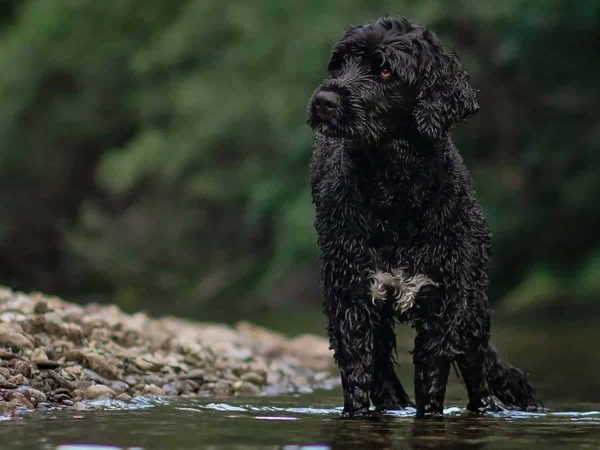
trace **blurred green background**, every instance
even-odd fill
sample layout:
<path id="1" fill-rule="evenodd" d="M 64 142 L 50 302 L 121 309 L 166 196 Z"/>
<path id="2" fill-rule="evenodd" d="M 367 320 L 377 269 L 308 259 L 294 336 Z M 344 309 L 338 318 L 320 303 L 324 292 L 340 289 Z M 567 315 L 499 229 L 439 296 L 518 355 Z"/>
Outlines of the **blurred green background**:
<path id="1" fill-rule="evenodd" d="M 24 290 L 36 289 L 82 301 L 114 302 L 127 310 L 143 309 L 154 314 L 169 313 L 203 319 L 231 320 L 261 316 L 283 309 L 301 321 L 302 311 L 319 311 L 317 253 L 308 183 L 312 135 L 305 123 L 305 104 L 324 73 L 330 50 L 346 26 L 388 13 L 406 15 L 436 31 L 447 47 L 457 50 L 479 91 L 481 111 L 453 133 L 472 174 L 494 237 L 490 298 L 498 311 L 527 318 L 543 314 L 581 314 L 600 309 L 600 148 L 599 88 L 600 2 L 591 0 L 419 1 L 333 0 L 327 1 L 239 0 L 0 0 L 0 283 Z"/>

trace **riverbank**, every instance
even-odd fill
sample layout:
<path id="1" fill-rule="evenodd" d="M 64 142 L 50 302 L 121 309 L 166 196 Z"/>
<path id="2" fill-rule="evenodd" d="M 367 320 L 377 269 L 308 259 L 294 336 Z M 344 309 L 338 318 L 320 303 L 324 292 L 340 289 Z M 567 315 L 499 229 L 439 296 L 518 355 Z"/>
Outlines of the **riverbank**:
<path id="1" fill-rule="evenodd" d="M 333 374 L 331 353 L 324 337 L 304 335 L 291 339 L 267 329 L 243 322 L 231 326 L 195 322 L 170 317 L 154 319 L 143 313 L 127 314 L 114 305 L 90 305 L 82 306 L 40 294 L 25 294 L 0 287 L 0 414 L 10 414 L 55 406 L 85 408 L 86 401 L 100 399 L 118 399 L 126 401 L 138 396 L 228 397 L 305 392 L 334 386 L 339 378 Z"/>

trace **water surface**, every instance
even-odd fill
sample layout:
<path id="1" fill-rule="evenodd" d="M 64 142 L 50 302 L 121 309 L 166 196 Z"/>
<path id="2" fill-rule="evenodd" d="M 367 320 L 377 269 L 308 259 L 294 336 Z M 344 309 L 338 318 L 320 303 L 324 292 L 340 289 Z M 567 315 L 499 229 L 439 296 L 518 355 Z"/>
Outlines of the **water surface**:
<path id="1" fill-rule="evenodd" d="M 464 411 L 466 396 L 458 380 L 453 375 L 447 396 L 446 417 L 442 420 L 422 420 L 414 418 L 414 410 L 397 412 L 367 420 L 339 420 L 341 394 L 338 390 L 274 397 L 226 399 L 139 399 L 130 404 L 115 402 L 97 403 L 88 411 L 54 411 L 40 412 L 9 420 L 0 421 L 0 448 L 15 449 L 69 450 L 72 445 L 104 445 L 119 448 L 168 449 L 241 448 L 269 448 L 290 450 L 345 449 L 540 449 L 600 449 L 600 383 L 598 379 L 600 356 L 596 346 L 600 339 L 600 331 L 582 324 L 554 325 L 550 332 L 546 327 L 499 327 L 495 335 L 500 351 L 513 363 L 527 369 L 547 409 L 539 413 L 512 412 L 477 416 Z M 400 376 L 410 392 L 411 369 L 406 352 L 410 345 L 408 338 L 399 340 Z"/>

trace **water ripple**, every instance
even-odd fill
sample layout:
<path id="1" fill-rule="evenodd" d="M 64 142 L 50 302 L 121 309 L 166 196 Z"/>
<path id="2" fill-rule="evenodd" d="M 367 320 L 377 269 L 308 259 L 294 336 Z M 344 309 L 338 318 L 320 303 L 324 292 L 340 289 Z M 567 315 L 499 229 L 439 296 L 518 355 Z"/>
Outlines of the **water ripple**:
<path id="1" fill-rule="evenodd" d="M 327 407 L 329 408 L 307 406 L 301 407 L 260 406 L 250 405 L 235 405 L 224 403 L 209 403 L 204 405 L 198 405 L 182 407 L 175 407 L 179 410 L 192 411 L 207 411 L 261 413 L 273 413 L 307 415 L 339 415 L 342 411 L 342 407 Z M 541 412 L 529 412 L 510 410 L 483 413 L 483 417 L 507 419 L 565 418 L 574 421 L 583 421 L 600 422 L 600 411 L 555 411 L 547 409 Z M 471 414 L 466 408 L 458 407 L 448 407 L 444 409 L 444 415 L 450 417 L 458 417 Z M 416 412 L 415 408 L 406 408 L 401 410 L 384 412 L 385 416 L 398 417 L 414 417 Z M 295 419 L 292 417 L 272 416 L 273 420 L 290 420 Z M 259 418 L 264 419 L 271 416 L 260 416 Z"/>

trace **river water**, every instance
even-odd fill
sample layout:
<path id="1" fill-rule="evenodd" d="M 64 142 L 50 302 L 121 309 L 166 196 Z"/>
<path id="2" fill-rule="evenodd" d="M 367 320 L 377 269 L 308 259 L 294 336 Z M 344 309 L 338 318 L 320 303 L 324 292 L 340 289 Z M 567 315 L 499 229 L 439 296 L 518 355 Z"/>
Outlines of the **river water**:
<path id="1" fill-rule="evenodd" d="M 442 420 L 419 420 L 414 418 L 414 411 L 408 410 L 366 420 L 343 420 L 339 418 L 342 393 L 337 390 L 283 396 L 219 400 L 211 399 L 139 399 L 132 403 L 102 402 L 94 404 L 86 411 L 55 411 L 39 412 L 0 422 L 0 449 L 85 450 L 124 448 L 173 450 L 215 448 L 269 448 L 290 450 L 403 448 L 410 449 L 600 449 L 600 382 L 598 378 L 600 367 L 600 331 L 593 326 L 580 323 L 554 323 L 533 325 L 499 326 L 495 333 L 498 349 L 513 363 L 527 369 L 547 409 L 538 413 L 506 413 L 477 416 L 464 411 L 466 400 L 463 388 L 456 377 L 452 379 L 447 396 L 446 417 Z M 406 352 L 410 345 L 408 335 L 399 338 L 400 367 L 399 372 L 409 392 L 411 371 Z"/>

